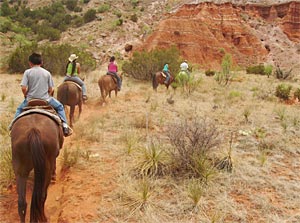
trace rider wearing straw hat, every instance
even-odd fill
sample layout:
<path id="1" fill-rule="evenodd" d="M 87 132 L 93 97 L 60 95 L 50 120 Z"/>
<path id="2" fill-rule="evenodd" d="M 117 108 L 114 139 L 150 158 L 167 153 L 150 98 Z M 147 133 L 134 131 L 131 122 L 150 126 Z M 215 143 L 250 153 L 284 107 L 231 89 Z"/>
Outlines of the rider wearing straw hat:
<path id="1" fill-rule="evenodd" d="M 66 76 L 64 80 L 65 81 L 73 81 L 80 85 L 82 89 L 83 99 L 85 102 L 87 99 L 87 92 L 86 87 L 84 83 L 80 78 L 78 75 L 80 74 L 80 64 L 77 62 L 76 61 L 78 58 L 79 57 L 75 54 L 71 54 L 68 59 L 68 62 L 66 66 Z"/>

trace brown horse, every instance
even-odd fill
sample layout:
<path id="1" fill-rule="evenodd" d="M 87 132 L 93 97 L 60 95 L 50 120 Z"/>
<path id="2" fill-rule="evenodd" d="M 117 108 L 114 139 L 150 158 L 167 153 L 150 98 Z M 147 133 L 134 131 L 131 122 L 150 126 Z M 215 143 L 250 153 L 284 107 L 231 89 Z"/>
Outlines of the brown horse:
<path id="1" fill-rule="evenodd" d="M 111 75 L 106 75 L 108 74 L 101 76 L 98 81 L 98 85 L 100 89 L 101 96 L 103 101 L 103 103 L 105 103 L 105 99 L 107 96 L 111 97 L 111 92 L 114 91 L 115 91 L 115 96 L 117 97 L 118 88 L 117 84 L 117 80 Z M 122 81 L 122 74 L 120 74 L 120 77 Z"/>
<path id="2" fill-rule="evenodd" d="M 157 91 L 157 88 L 159 84 L 165 85 L 167 89 L 168 89 L 170 85 L 174 80 L 174 78 L 171 74 L 170 77 L 169 81 L 166 85 L 164 82 L 166 79 L 165 75 L 162 71 L 158 71 L 160 72 L 157 72 L 153 75 L 152 80 L 152 85 L 154 90 Z"/>
<path id="3" fill-rule="evenodd" d="M 69 116 L 70 124 L 71 128 L 73 125 L 75 109 L 75 106 L 78 105 L 79 109 L 79 118 L 82 111 L 82 102 L 83 104 L 82 95 L 82 91 L 79 85 L 72 81 L 65 81 L 65 82 L 58 86 L 57 95 L 57 99 L 65 106 L 70 106 L 70 111 Z"/>
<path id="4" fill-rule="evenodd" d="M 63 144 L 64 139 L 62 129 L 55 121 L 45 115 L 37 113 L 31 113 L 21 117 L 13 124 L 11 131 L 12 161 L 14 171 L 16 178 L 18 198 L 18 211 L 21 222 L 25 222 L 26 211 L 27 207 L 26 196 L 26 189 L 27 179 L 31 170 L 34 169 L 34 185 L 32 195 L 30 211 L 30 222 L 48 222 L 44 212 L 44 208 L 47 195 L 47 190 L 51 181 L 51 177 L 55 174 L 56 164 L 56 159 Z"/>

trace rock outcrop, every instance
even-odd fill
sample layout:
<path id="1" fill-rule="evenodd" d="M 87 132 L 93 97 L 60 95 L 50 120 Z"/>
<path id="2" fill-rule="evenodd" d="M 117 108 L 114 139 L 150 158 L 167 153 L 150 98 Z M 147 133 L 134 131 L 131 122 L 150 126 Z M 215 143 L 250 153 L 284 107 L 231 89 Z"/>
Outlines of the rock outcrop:
<path id="1" fill-rule="evenodd" d="M 255 4 L 239 5 L 228 3 L 217 4 L 209 2 L 194 4 L 186 4 L 180 7 L 176 12 L 172 13 L 158 25 L 155 31 L 146 40 L 142 47 L 149 50 L 155 48 L 165 48 L 175 44 L 178 47 L 183 57 L 191 62 L 199 64 L 206 68 L 214 68 L 219 67 L 225 52 L 231 53 L 234 63 L 243 66 L 265 62 L 271 62 L 276 60 L 273 50 L 273 41 L 268 40 L 273 36 L 266 36 L 262 34 L 262 30 L 272 30 L 273 35 L 277 36 L 275 30 L 279 29 L 281 37 L 286 38 L 283 42 L 288 43 L 290 47 L 296 46 L 300 41 L 300 2 L 293 1 L 291 2 L 274 5 L 259 5 Z M 296 54 L 291 56 L 299 56 L 295 50 Z M 260 28 L 265 26 L 265 29 Z"/>

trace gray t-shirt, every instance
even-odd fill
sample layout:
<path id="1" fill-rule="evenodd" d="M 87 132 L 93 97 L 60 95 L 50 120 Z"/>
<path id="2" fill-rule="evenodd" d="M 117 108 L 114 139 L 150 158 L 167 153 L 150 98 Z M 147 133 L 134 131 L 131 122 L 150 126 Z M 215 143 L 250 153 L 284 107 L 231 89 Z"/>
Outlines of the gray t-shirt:
<path id="1" fill-rule="evenodd" d="M 50 87 L 54 87 L 54 84 L 50 72 L 43 68 L 39 66 L 35 66 L 31 68 L 26 70 L 25 71 L 21 82 L 21 86 L 26 86 L 28 89 L 27 96 L 27 100 L 34 98 L 42 99 L 47 100 L 51 97 L 48 93 L 48 91 Z"/>

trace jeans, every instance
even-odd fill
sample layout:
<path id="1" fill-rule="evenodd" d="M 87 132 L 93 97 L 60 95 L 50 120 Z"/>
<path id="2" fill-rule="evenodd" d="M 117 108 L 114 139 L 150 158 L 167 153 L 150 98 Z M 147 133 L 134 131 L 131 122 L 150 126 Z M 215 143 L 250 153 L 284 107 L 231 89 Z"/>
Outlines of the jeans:
<path id="1" fill-rule="evenodd" d="M 165 71 L 162 72 L 165 74 L 166 74 L 166 78 L 165 83 L 168 83 L 170 78 L 170 76 L 169 72 Z"/>
<path id="2" fill-rule="evenodd" d="M 118 89 L 121 89 L 122 80 L 121 79 L 117 73 L 116 72 L 112 72 L 111 71 L 107 72 L 108 75 L 112 75 L 117 79 L 117 83 Z"/>
<path id="3" fill-rule="evenodd" d="M 64 79 L 64 81 L 72 81 L 80 85 L 82 89 L 82 95 L 86 95 L 85 96 L 87 95 L 87 91 L 84 81 L 81 80 L 78 76 L 74 76 L 70 77 L 71 76 L 66 76 Z"/>
<path id="4" fill-rule="evenodd" d="M 65 112 L 64 107 L 59 101 L 52 97 L 48 100 L 49 105 L 50 105 L 55 109 L 63 123 L 66 123 L 67 125 L 67 120 Z M 18 117 L 21 113 L 24 107 L 26 107 L 28 103 L 27 99 L 24 99 L 24 100 L 19 106 L 16 111 L 14 118 Z"/>

